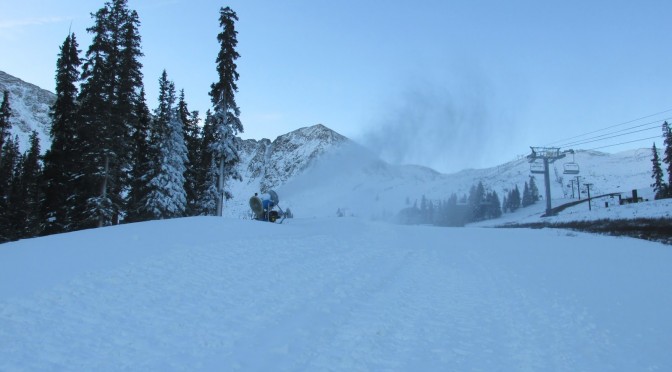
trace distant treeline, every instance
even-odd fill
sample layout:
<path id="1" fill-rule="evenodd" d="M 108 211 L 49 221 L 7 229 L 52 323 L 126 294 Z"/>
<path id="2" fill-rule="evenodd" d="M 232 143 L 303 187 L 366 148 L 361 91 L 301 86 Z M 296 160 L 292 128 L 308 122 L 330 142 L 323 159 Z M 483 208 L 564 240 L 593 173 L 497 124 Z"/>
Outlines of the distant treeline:
<path id="1" fill-rule="evenodd" d="M 404 224 L 424 224 L 440 226 L 463 226 L 468 223 L 498 218 L 504 213 L 516 211 L 521 206 L 525 207 L 535 203 L 539 200 L 539 193 L 533 176 L 530 181 L 525 183 L 522 198 L 517 184 L 513 187 L 501 202 L 498 194 L 494 191 L 487 191 L 482 182 L 471 187 L 469 194 L 459 197 L 454 192 L 445 200 L 434 201 L 422 196 L 418 206 L 418 200 L 414 201 L 413 205 L 403 209 L 398 213 L 397 222 Z M 411 200 L 407 198 L 406 202 L 409 206 Z"/>

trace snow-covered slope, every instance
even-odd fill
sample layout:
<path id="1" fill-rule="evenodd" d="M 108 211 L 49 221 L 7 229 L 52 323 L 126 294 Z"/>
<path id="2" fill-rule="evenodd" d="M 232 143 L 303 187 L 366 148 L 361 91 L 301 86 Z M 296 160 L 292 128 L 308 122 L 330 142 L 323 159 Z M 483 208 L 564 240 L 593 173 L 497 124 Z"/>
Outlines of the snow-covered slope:
<path id="1" fill-rule="evenodd" d="M 339 209 L 349 214 L 376 219 L 384 219 L 411 205 L 424 195 L 431 200 L 445 200 L 454 192 L 460 196 L 468 194 L 471 187 L 481 180 L 488 190 L 495 190 L 501 198 L 517 185 L 522 192 L 524 184 L 530 177 L 530 166 L 526 158 L 517 159 L 493 168 L 474 170 L 467 170 L 453 174 L 441 174 L 430 169 L 418 166 L 398 166 L 385 163 L 357 145 L 344 146 L 324 157 L 317 164 L 278 189 L 281 197 L 297 216 L 334 216 Z M 551 172 L 551 191 L 554 206 L 569 201 L 572 194 L 570 180 L 577 176 L 563 174 L 564 162 L 574 162 L 580 165 L 581 184 L 592 183 L 591 194 L 596 195 L 614 192 L 622 192 L 628 197 L 634 188 L 645 198 L 652 198 L 650 171 L 650 149 L 638 149 L 615 154 L 577 150 L 574 158 L 568 157 L 553 164 Z M 536 182 L 543 196 L 543 175 L 536 175 Z M 543 209 L 537 214 L 537 217 L 543 213 Z M 585 187 L 581 193 L 585 197 Z"/>
<path id="2" fill-rule="evenodd" d="M 351 141 L 345 137 L 322 125 L 318 124 L 313 126 L 301 128 L 278 137 L 272 143 L 269 139 L 255 140 L 251 139 L 242 141 L 240 154 L 241 160 L 237 167 L 239 172 L 243 178 L 243 182 L 231 181 L 229 185 L 235 198 L 227 202 L 225 209 L 225 216 L 239 217 L 249 215 L 248 199 L 256 192 L 265 192 L 279 187 L 306 170 L 325 154 L 332 152 Z"/>
<path id="3" fill-rule="evenodd" d="M 668 246 L 639 240 L 545 230 L 462 228 L 458 229 L 390 225 L 351 218 L 293 219 L 281 225 L 235 219 L 203 217 L 123 225 L 2 244 L 0 250 L 0 371 L 206 370 L 211 371 L 621 371 L 672 370 L 672 300 L 671 251 Z"/>
<path id="4" fill-rule="evenodd" d="M 29 137 L 32 131 L 37 131 L 41 146 L 41 150 L 44 152 L 50 147 L 51 141 L 50 136 L 51 120 L 49 116 L 50 109 L 56 98 L 55 94 L 29 83 L 25 82 L 0 70 L 0 95 L 5 91 L 9 92 L 10 107 L 12 110 L 12 116 L 10 120 L 12 124 L 12 137 L 19 136 L 20 142 L 20 151 L 26 151 L 29 147 Z"/>

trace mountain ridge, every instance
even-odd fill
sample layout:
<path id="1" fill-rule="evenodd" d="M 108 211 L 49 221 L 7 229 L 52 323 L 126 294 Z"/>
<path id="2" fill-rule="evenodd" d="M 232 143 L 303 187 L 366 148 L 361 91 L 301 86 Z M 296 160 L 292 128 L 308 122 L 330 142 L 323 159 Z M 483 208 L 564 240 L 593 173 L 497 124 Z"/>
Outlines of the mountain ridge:
<path id="1" fill-rule="evenodd" d="M 49 114 L 52 106 L 56 99 L 56 95 L 49 91 L 0 70 L 0 92 L 9 91 L 9 102 L 12 113 L 10 120 L 12 127 L 10 131 L 12 137 L 18 136 L 20 151 L 25 152 L 29 147 L 29 137 L 32 131 L 37 131 L 43 154 L 50 147 L 51 141 L 50 137 L 51 119 Z"/>
<path id="2" fill-rule="evenodd" d="M 236 168 L 243 178 L 243 182 L 231 181 L 228 186 L 235 198 L 226 202 L 225 215 L 230 217 L 249 218 L 248 200 L 250 195 L 272 189 L 280 191 L 282 204 L 309 215 L 333 215 L 337 209 L 348 210 L 353 214 L 366 215 L 376 218 L 386 218 L 423 196 L 435 201 L 444 200 L 453 192 L 461 196 L 469 193 L 469 189 L 481 180 L 488 190 L 496 191 L 502 199 L 508 191 L 517 186 L 521 189 L 530 176 L 529 164 L 524 156 L 493 167 L 478 169 L 465 169 L 455 173 L 445 174 L 423 165 L 396 165 L 387 163 L 354 141 L 321 124 L 303 127 L 277 137 L 273 140 L 265 138 L 240 140 L 240 162 Z M 644 198 L 652 198 L 650 183 L 650 149 L 640 148 L 614 154 L 578 149 L 573 159 L 581 166 L 582 183 L 593 182 L 593 193 L 604 193 L 637 189 Z M 50 126 L 49 109 L 56 97 L 53 93 L 0 71 L 0 89 L 10 91 L 10 105 L 14 111 L 12 135 L 19 135 L 22 151 L 27 150 L 28 138 L 32 130 L 38 130 L 43 153 L 50 147 L 49 130 Z M 570 176 L 563 174 L 562 168 L 567 158 L 553 164 L 551 171 L 551 191 L 553 199 L 571 197 Z M 543 178 L 537 176 L 537 184 L 542 190 Z"/>

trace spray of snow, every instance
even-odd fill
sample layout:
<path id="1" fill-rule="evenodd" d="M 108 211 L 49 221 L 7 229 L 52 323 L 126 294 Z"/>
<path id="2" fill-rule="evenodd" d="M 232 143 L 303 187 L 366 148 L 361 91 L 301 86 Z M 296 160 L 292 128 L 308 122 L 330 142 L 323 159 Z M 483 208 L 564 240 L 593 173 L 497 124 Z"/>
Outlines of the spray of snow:
<path id="1" fill-rule="evenodd" d="M 494 85 L 476 73 L 467 74 L 455 83 L 443 83 L 419 79 L 406 86 L 395 100 L 386 104 L 369 131 L 362 136 L 362 143 L 369 147 L 383 159 L 394 164 L 419 164 L 444 172 L 454 172 L 469 168 L 477 168 L 502 163 L 502 153 L 517 153 L 526 148 L 512 143 L 512 135 L 503 135 L 503 130 L 516 131 L 509 111 L 512 106 L 496 95 L 497 90 Z"/>
<path id="2" fill-rule="evenodd" d="M 326 154 L 308 168 L 305 172 L 294 178 L 284 186 L 280 187 L 278 191 L 285 205 L 294 210 L 299 210 L 302 216 L 334 216 L 338 214 L 364 216 L 368 217 L 373 216 L 380 211 L 376 207 L 376 180 L 380 178 L 372 175 L 388 175 L 392 171 L 387 164 L 381 161 L 365 148 L 353 143 L 348 143 Z"/>

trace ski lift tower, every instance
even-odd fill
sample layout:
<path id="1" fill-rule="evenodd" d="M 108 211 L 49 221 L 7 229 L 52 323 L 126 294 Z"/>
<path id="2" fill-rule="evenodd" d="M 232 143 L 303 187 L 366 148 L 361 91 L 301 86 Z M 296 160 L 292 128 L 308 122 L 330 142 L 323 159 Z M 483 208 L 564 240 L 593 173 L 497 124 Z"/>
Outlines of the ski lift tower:
<path id="1" fill-rule="evenodd" d="M 546 216 L 550 216 L 552 212 L 551 201 L 550 182 L 549 169 L 549 165 L 557 160 L 565 157 L 566 155 L 560 152 L 560 148 L 548 147 L 531 147 L 532 153 L 527 156 L 530 163 L 532 163 L 538 160 L 542 160 L 544 167 L 545 196 L 546 200 Z"/>

